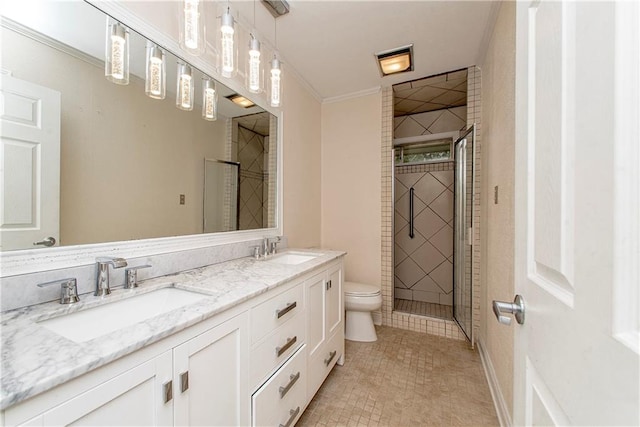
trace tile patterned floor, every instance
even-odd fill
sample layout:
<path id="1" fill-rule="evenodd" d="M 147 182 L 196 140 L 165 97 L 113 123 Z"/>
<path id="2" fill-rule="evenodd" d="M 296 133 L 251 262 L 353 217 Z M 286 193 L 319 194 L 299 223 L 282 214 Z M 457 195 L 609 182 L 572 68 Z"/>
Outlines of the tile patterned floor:
<path id="1" fill-rule="evenodd" d="M 448 320 L 453 320 L 453 315 L 452 306 L 402 299 L 396 298 L 394 301 L 394 309 L 397 311 L 414 314 L 440 318 Z"/>
<path id="2" fill-rule="evenodd" d="M 485 426 L 495 426 L 499 424 L 477 351 L 470 350 L 467 342 L 449 339 L 427 334 L 386 327 L 377 327 L 378 341 L 374 343 L 361 343 L 346 341 L 346 358 L 344 366 L 336 366 L 312 401 L 296 426 L 457 426 L 462 425 Z"/>

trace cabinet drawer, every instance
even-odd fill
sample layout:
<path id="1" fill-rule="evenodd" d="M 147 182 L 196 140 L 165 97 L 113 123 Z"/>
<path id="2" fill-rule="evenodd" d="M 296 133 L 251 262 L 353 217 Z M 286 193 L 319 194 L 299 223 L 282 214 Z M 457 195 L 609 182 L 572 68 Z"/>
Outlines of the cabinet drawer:
<path id="1" fill-rule="evenodd" d="M 306 403 L 306 382 L 307 378 L 306 365 L 306 347 L 303 346 L 261 387 L 252 395 L 252 425 L 257 426 L 271 426 L 286 425 L 293 426 L 304 410 Z"/>
<path id="2" fill-rule="evenodd" d="M 315 355 L 309 358 L 307 367 L 308 373 L 308 387 L 307 392 L 309 396 L 314 396 L 326 377 L 335 365 L 337 361 L 344 353 L 344 335 L 338 331 L 322 347 Z"/>
<path id="3" fill-rule="evenodd" d="M 274 297 L 255 307 L 251 311 L 251 343 L 255 344 L 271 332 L 303 310 L 303 289 L 302 285 L 298 285 L 293 288 Z"/>
<path id="4" fill-rule="evenodd" d="M 290 319 L 271 334 L 266 337 L 264 341 L 253 347 L 250 356 L 250 384 L 252 389 L 263 382 L 269 374 L 273 371 L 292 354 L 305 343 L 305 327 L 303 315 L 299 315 Z"/>

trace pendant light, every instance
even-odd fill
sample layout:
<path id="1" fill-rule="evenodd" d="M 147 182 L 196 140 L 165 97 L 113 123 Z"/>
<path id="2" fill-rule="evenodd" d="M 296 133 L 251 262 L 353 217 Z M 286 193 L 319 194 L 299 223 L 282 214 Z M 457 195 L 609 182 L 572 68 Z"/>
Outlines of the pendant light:
<path id="1" fill-rule="evenodd" d="M 274 57 L 271 62 L 270 81 L 270 105 L 273 107 L 282 107 L 282 93 L 281 70 L 281 65 L 280 61 L 274 53 Z"/>
<path id="2" fill-rule="evenodd" d="M 126 86 L 129 82 L 129 30 L 120 23 L 115 21 L 111 24 L 109 18 L 107 19 L 106 38 L 105 67 L 105 77 L 114 83 Z"/>
<path id="3" fill-rule="evenodd" d="M 184 63 L 178 63 L 177 72 L 177 80 L 176 103 L 177 108 L 187 111 L 193 110 L 194 98 L 194 89 L 193 72 L 191 66 Z"/>
<path id="4" fill-rule="evenodd" d="M 217 118 L 217 108 L 218 94 L 217 94 L 215 81 L 209 78 L 205 77 L 203 80 L 203 88 L 202 117 L 206 120 L 211 121 L 215 121 Z"/>
<path id="5" fill-rule="evenodd" d="M 166 95 L 166 78 L 165 55 L 163 51 L 156 45 L 147 41 L 146 69 L 145 92 L 147 96 L 156 99 L 164 99 Z"/>
<path id="6" fill-rule="evenodd" d="M 204 2 L 197 0 L 184 0 L 181 2 L 182 10 L 181 8 L 180 33 L 180 45 L 183 49 L 196 56 L 204 54 L 205 46 Z"/>
<path id="7" fill-rule="evenodd" d="M 221 74 L 225 77 L 229 78 L 234 76 L 237 70 L 236 63 L 237 63 L 236 59 L 237 35 L 234 26 L 235 22 L 233 17 L 228 6 L 227 9 L 221 16 L 220 36 L 220 44 L 219 48 L 220 56 L 220 62 Z"/>
<path id="8" fill-rule="evenodd" d="M 253 33 L 250 36 L 248 54 L 247 59 L 246 84 L 247 89 L 252 93 L 260 93 L 262 90 L 262 70 L 260 57 L 261 53 L 260 48 L 260 43 Z M 255 14 L 256 0 L 254 0 L 253 24 L 255 33 Z"/>
<path id="9" fill-rule="evenodd" d="M 275 107 L 282 107 L 282 100 L 281 63 L 277 55 L 277 22 L 274 16 L 274 38 L 275 50 L 273 58 L 271 62 L 270 79 L 270 85 L 269 98 L 270 106 Z"/>

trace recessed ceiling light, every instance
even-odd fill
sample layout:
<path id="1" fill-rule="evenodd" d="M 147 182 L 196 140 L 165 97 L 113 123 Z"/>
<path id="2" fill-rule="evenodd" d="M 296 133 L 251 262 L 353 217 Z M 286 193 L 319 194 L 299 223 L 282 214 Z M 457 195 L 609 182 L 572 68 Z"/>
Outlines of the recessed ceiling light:
<path id="1" fill-rule="evenodd" d="M 238 94 L 231 94 L 233 95 L 226 96 L 226 98 L 238 105 L 245 108 L 250 108 L 256 105 L 254 103 L 245 97 Z"/>
<path id="2" fill-rule="evenodd" d="M 398 73 L 412 71 L 414 70 L 413 57 L 413 44 L 377 53 L 376 56 L 382 76 L 384 76 Z"/>

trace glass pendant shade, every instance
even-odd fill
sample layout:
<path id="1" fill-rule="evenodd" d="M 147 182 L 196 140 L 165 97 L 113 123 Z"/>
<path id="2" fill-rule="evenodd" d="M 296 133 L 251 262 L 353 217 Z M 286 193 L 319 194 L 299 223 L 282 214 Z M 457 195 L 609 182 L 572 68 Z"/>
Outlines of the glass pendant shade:
<path id="1" fill-rule="evenodd" d="M 105 74 L 106 78 L 116 84 L 127 85 L 129 82 L 129 30 L 118 22 L 110 22 L 107 19 L 105 62 Z"/>
<path id="2" fill-rule="evenodd" d="M 282 107 L 282 98 L 281 65 L 280 60 L 274 57 L 271 63 L 270 80 L 269 102 L 272 107 Z"/>
<path id="3" fill-rule="evenodd" d="M 217 107 L 218 95 L 216 89 L 215 81 L 211 79 L 205 78 L 203 81 L 203 88 L 202 117 L 206 120 L 211 121 L 215 121 L 217 118 Z"/>
<path id="4" fill-rule="evenodd" d="M 220 71 L 223 76 L 228 78 L 234 76 L 237 71 L 237 34 L 234 27 L 234 20 L 228 9 L 221 17 L 221 22 L 219 38 Z"/>
<path id="5" fill-rule="evenodd" d="M 194 85 L 192 68 L 188 64 L 178 63 L 177 76 L 176 107 L 182 110 L 189 111 L 193 110 L 194 100 Z"/>
<path id="6" fill-rule="evenodd" d="M 246 85 L 248 90 L 252 93 L 260 93 L 262 90 L 262 77 L 263 73 L 260 58 L 261 53 L 260 50 L 260 42 L 252 35 L 249 42 L 248 59 L 246 77 Z"/>
<path id="7" fill-rule="evenodd" d="M 149 42 L 147 46 L 146 67 L 145 94 L 148 96 L 155 99 L 164 99 L 166 96 L 166 67 L 165 54 L 159 47 Z"/>
<path id="8" fill-rule="evenodd" d="M 180 36 L 180 46 L 188 52 L 194 55 L 200 55 L 204 53 L 205 49 L 205 34 L 204 15 L 203 11 L 204 7 L 204 2 L 197 0 L 182 0 L 181 5 Z"/>

